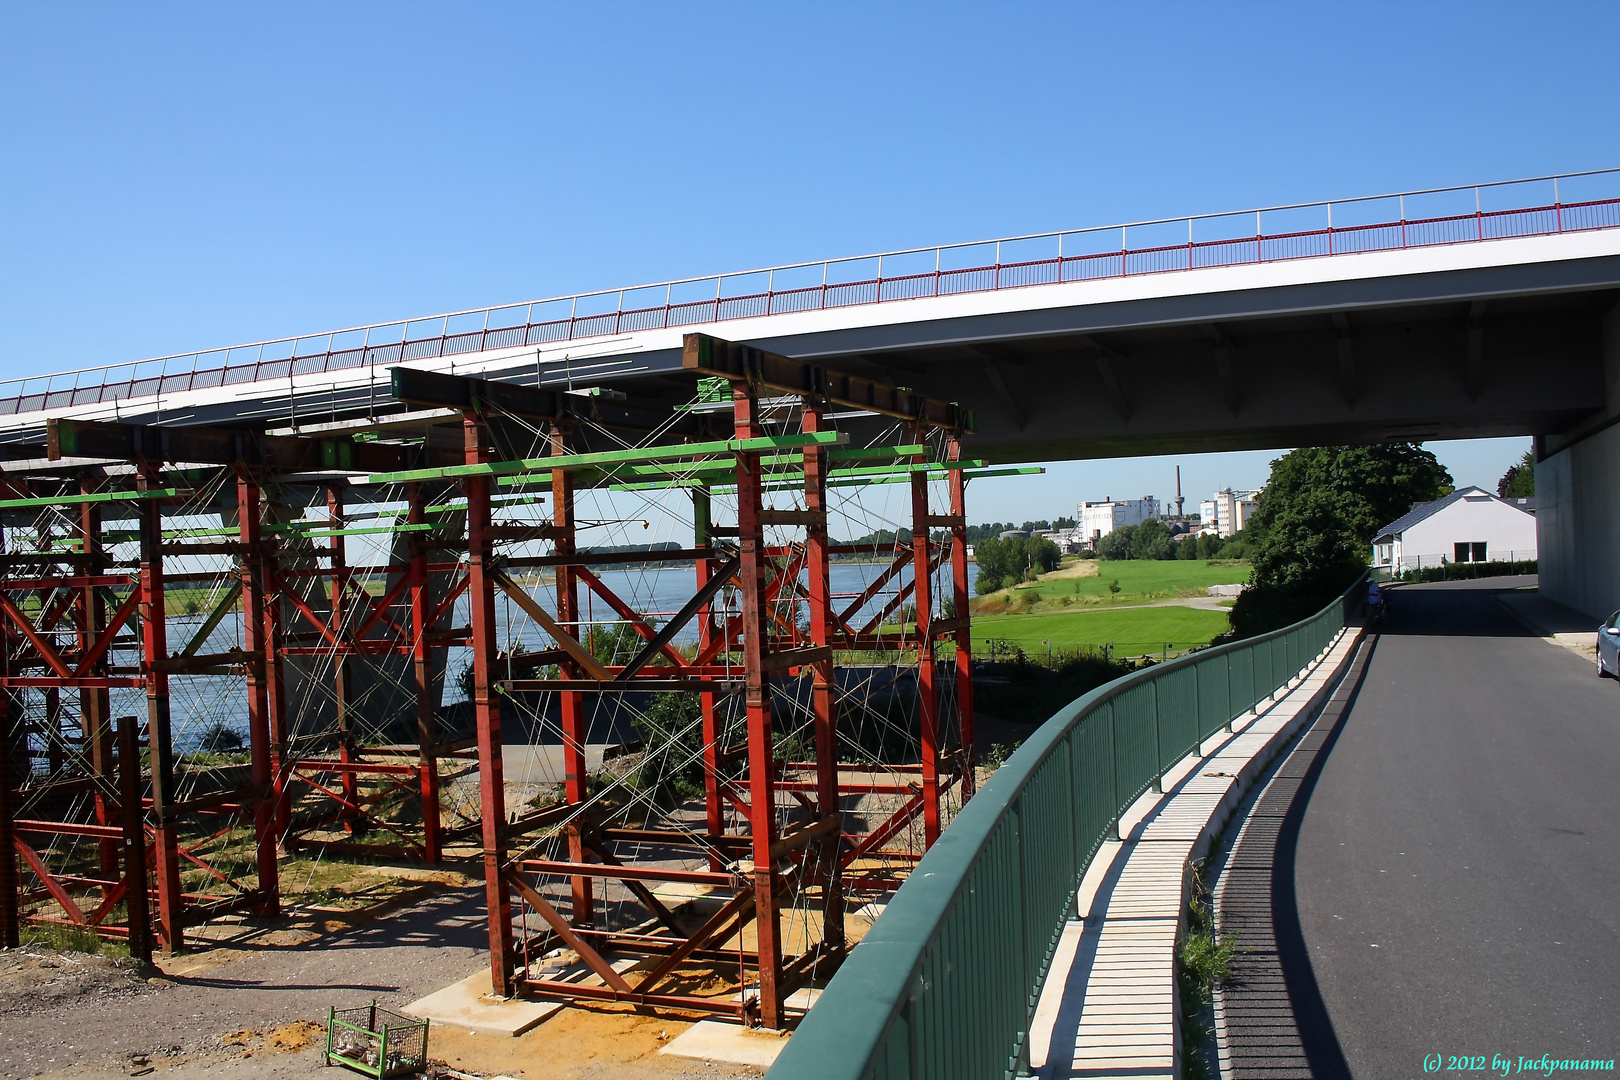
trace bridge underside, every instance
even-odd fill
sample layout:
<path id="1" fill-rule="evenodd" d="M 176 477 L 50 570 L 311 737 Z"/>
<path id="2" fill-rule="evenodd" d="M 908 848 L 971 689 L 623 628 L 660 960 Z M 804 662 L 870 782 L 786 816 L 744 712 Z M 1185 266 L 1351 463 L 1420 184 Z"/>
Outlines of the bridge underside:
<path id="1" fill-rule="evenodd" d="M 993 461 L 1046 460 L 1278 448 L 1312 444 L 1533 435 L 1562 432 L 1605 405 L 1602 318 L 1620 299 L 1620 259 L 1605 258 L 1550 266 L 1484 270 L 1150 300 L 827 335 L 759 341 L 764 348 L 892 378 L 925 393 L 972 405 L 979 419 L 972 452 Z"/>

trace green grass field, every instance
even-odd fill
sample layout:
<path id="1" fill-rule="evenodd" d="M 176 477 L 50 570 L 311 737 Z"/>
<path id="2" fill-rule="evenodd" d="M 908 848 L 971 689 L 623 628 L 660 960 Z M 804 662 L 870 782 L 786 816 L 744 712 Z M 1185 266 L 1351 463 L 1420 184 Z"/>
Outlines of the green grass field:
<path id="1" fill-rule="evenodd" d="M 1161 652 L 1168 643 L 1171 652 L 1205 644 L 1228 628 L 1229 622 L 1225 612 L 1174 606 L 1165 607 L 1085 610 L 978 616 L 972 622 L 976 650 L 992 637 L 1012 641 L 1031 655 L 1044 655 L 1049 641 L 1053 650 L 1112 644 L 1116 655 L 1138 655 Z"/>
<path id="2" fill-rule="evenodd" d="M 1209 563 L 1198 561 L 1121 560 L 1097 562 L 1098 576 L 1084 577 L 1060 576 L 1071 571 L 1067 567 L 1034 583 L 1014 587 L 1010 592 L 1014 597 L 1032 591 L 1049 602 L 1071 595 L 1074 603 L 1095 604 L 1137 604 L 1184 596 L 1204 595 L 1210 585 L 1242 583 L 1248 580 L 1251 568 L 1248 562 Z M 1108 585 L 1117 580 L 1120 592 L 1111 595 Z"/>

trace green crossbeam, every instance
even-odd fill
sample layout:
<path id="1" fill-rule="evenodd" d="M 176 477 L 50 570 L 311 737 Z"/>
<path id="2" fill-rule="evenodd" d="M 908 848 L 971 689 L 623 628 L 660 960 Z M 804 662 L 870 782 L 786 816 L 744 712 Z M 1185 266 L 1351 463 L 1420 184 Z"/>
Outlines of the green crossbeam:
<path id="1" fill-rule="evenodd" d="M 714 455 L 765 451 L 817 445 L 837 445 L 847 441 L 848 435 L 838 432 L 822 432 L 655 447 L 555 456 L 387 473 L 371 474 L 366 481 L 372 484 L 389 484 L 415 481 L 475 476 L 500 477 L 568 469 L 590 468 L 664 460 L 692 459 Z"/>
<path id="2" fill-rule="evenodd" d="M 1043 467 L 1010 467 L 995 469 L 982 469 L 983 461 L 967 461 L 896 467 L 892 471 L 853 476 L 836 472 L 829 475 L 828 487 L 858 486 L 862 484 L 895 483 L 908 481 L 912 474 L 926 468 L 929 481 L 945 479 L 953 471 L 961 471 L 966 479 L 990 478 L 1002 476 L 1044 474 Z M 728 493 L 736 491 L 736 485 L 712 485 L 700 479 L 681 479 L 669 481 L 610 485 L 609 489 L 619 491 L 641 491 L 671 488 L 707 488 L 716 493 Z M 763 484 L 764 490 L 786 490 L 803 489 L 803 476 L 789 478 L 767 478 Z"/>
<path id="3" fill-rule="evenodd" d="M 180 493 L 176 488 L 162 488 L 143 492 L 135 491 L 103 492 L 85 494 L 0 500 L 0 510 L 103 503 L 174 497 Z"/>

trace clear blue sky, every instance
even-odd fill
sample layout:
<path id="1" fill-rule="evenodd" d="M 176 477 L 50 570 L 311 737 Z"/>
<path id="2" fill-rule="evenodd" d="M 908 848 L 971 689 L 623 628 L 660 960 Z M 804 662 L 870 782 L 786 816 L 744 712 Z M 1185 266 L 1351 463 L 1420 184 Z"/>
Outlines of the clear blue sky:
<path id="1" fill-rule="evenodd" d="M 0 372 L 9 377 L 541 296 L 790 261 L 1119 221 L 1620 165 L 1620 4 L 1597 4 L 642 4 L 46 4 L 0 4 L 0 205 Z M 1060 464 L 1047 477 L 979 486 L 974 519 L 1048 517 L 1102 494 L 1171 494 L 1173 461 Z M 1269 454 L 1184 458 L 1188 493 L 1263 481 Z M 1437 445 L 1460 482 L 1492 483 L 1526 442 Z"/>

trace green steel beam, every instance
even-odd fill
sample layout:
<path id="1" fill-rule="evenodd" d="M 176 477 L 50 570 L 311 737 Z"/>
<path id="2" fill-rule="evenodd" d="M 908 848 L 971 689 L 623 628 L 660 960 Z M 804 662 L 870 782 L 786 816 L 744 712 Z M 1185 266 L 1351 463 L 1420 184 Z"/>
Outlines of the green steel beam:
<path id="1" fill-rule="evenodd" d="M 891 472 L 865 476 L 847 476 L 840 478 L 835 472 L 827 483 L 833 487 L 856 486 L 863 484 L 897 483 L 906 481 L 924 466 L 898 467 Z M 736 485 L 714 485 L 695 479 L 678 480 L 609 485 L 609 490 L 624 491 L 641 491 L 671 488 L 686 488 L 707 487 L 715 493 L 728 493 L 736 491 Z M 961 468 L 965 480 L 1013 475 L 1032 475 L 1045 473 L 1044 467 L 1006 467 L 993 469 Z M 974 462 L 948 462 L 929 465 L 927 478 L 932 481 L 946 479 L 951 470 L 945 466 L 974 465 Z M 803 487 L 803 480 L 801 476 L 793 479 L 767 479 L 764 484 L 765 490 L 789 490 Z"/>
<path id="2" fill-rule="evenodd" d="M 162 488 L 143 492 L 137 491 L 102 492 L 87 494 L 0 500 L 0 510 L 33 508 L 54 506 L 92 504 L 174 497 L 181 493 L 176 488 Z"/>
<path id="3" fill-rule="evenodd" d="M 743 440 L 731 440 L 554 456 L 439 468 L 370 474 L 366 482 L 372 484 L 386 484 L 474 476 L 504 476 L 623 464 L 635 464 L 650 461 L 697 458 L 720 454 L 767 451 L 793 447 L 842 444 L 847 441 L 848 435 L 837 431 L 794 435 L 772 436 Z"/>

